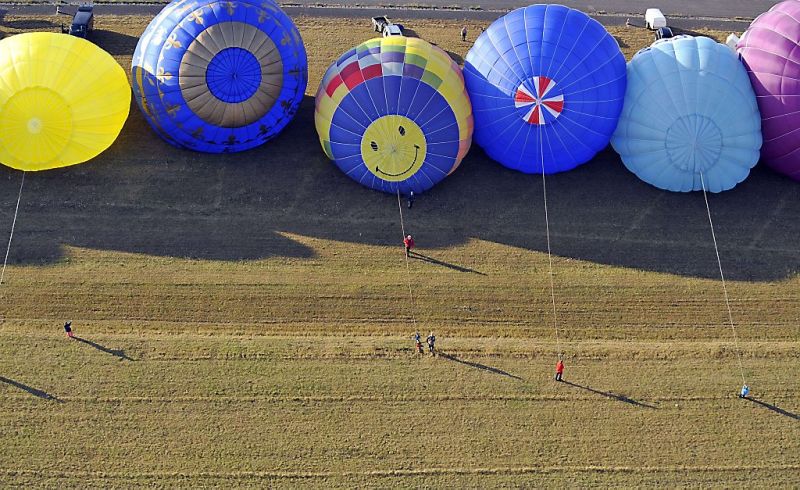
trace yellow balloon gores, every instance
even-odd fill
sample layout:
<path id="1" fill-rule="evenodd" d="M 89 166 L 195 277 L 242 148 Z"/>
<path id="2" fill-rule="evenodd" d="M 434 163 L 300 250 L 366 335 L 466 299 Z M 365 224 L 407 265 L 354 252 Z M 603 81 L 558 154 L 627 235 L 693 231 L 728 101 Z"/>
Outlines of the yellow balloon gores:
<path id="1" fill-rule="evenodd" d="M 77 164 L 92 159 L 110 146 L 118 136 L 129 113 L 131 94 L 125 71 L 107 52 L 88 41 L 70 35 L 51 33 L 26 33 L 9 37 L 0 41 L 0 163 L 23 171 L 38 171 Z"/>

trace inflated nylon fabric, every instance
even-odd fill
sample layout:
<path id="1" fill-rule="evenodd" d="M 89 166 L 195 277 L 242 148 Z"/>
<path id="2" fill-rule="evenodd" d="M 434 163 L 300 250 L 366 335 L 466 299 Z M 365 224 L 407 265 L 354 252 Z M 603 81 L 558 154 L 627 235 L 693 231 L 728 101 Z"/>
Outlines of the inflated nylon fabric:
<path id="1" fill-rule="evenodd" d="M 99 155 L 116 140 L 128 116 L 131 97 L 131 92 L 125 72 L 112 56 L 97 46 L 83 39 L 62 34 L 40 32 L 15 35 L 0 41 L 0 162 L 12 168 L 27 171 L 36 171 L 68 166 L 85 162 Z"/>
<path id="2" fill-rule="evenodd" d="M 637 53 L 628 64 L 628 83 L 624 108 L 612 141 L 613 147 L 620 155 L 625 166 L 646 182 L 663 189 L 684 192 L 702 190 L 701 173 L 705 176 L 705 187 L 713 193 L 730 189 L 747 177 L 751 169 L 758 161 L 762 139 L 759 112 L 754 93 L 744 67 L 729 48 L 708 38 L 684 36 L 668 40 L 659 41 Z"/>
<path id="3" fill-rule="evenodd" d="M 762 120 L 763 145 L 761 151 L 762 160 L 770 167 L 800 182 L 800 0 L 787 0 L 776 5 L 755 19 L 739 41 L 737 48 L 742 60 L 746 67 L 756 94 Z"/>
<path id="4" fill-rule="evenodd" d="M 370 40 L 346 52 L 330 66 L 323 78 L 316 96 L 315 124 L 324 153 L 348 176 L 365 186 L 388 193 L 419 193 L 431 188 L 457 168 L 470 147 L 473 127 L 471 108 L 460 69 L 444 51 L 421 39 L 398 36 Z"/>
<path id="5" fill-rule="evenodd" d="M 545 173 L 567 171 L 588 161 L 607 146 L 622 107 L 626 84 L 625 60 L 616 41 L 601 24 L 582 12 L 559 5 L 534 5 L 515 10 L 496 20 L 478 38 L 465 58 L 464 77 L 475 115 L 475 140 L 491 158 L 507 167 L 527 173 L 541 173 L 543 164 Z"/>
<path id="6" fill-rule="evenodd" d="M 289 17 L 271 0 L 176 0 L 165 7 L 142 34 L 132 60 L 133 92 L 146 120 L 163 139 L 177 146 L 210 153 L 243 151 L 260 145 L 276 136 L 293 118 L 304 96 L 307 82 L 307 61 L 305 49 L 298 30 Z"/>

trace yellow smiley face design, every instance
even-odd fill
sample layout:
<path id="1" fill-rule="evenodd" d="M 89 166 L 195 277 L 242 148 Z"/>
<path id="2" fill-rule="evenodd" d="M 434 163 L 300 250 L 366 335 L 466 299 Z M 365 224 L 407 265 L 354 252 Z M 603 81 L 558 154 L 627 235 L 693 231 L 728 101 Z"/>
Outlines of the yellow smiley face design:
<path id="1" fill-rule="evenodd" d="M 415 174 L 424 163 L 427 149 L 426 140 L 419 126 L 413 121 L 405 116 L 395 115 L 386 115 L 372 122 L 365 131 L 361 143 L 361 155 L 368 170 L 376 176 L 386 181 L 398 182 L 406 180 Z"/>

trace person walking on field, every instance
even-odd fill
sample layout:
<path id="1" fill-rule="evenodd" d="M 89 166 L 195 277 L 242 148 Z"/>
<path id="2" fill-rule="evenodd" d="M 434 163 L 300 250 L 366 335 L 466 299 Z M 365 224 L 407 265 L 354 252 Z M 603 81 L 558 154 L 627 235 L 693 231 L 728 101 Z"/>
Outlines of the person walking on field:
<path id="1" fill-rule="evenodd" d="M 563 378 L 564 364 L 561 356 L 559 354 L 559 359 L 556 365 L 556 369 L 555 380 L 561 382 L 559 381 L 563 381 L 562 376 Z"/>
<path id="2" fill-rule="evenodd" d="M 408 257 L 412 250 L 415 246 L 415 243 L 413 239 L 411 234 L 409 234 L 404 238 L 403 242 L 405 247 L 406 257 Z"/>
<path id="3" fill-rule="evenodd" d="M 428 345 L 430 354 L 433 356 L 437 355 L 436 354 L 435 349 L 435 344 L 436 338 L 433 332 L 431 332 L 429 336 L 428 336 L 426 340 Z"/>
<path id="4" fill-rule="evenodd" d="M 415 201 L 415 196 L 413 191 L 410 191 L 410 193 L 408 196 L 408 203 L 407 205 L 409 209 L 411 209 L 413 205 L 414 199 Z"/>
<path id="5" fill-rule="evenodd" d="M 739 396 L 741 398 L 745 398 L 749 395 L 750 391 L 750 390 L 749 386 L 745 384 L 741 389 Z"/>
<path id="6" fill-rule="evenodd" d="M 463 26 L 460 32 L 462 42 L 465 42 L 467 37 L 467 27 L 465 26 Z"/>
<path id="7" fill-rule="evenodd" d="M 425 353 L 424 352 L 423 347 L 421 341 L 421 336 L 419 332 L 417 331 L 413 337 L 415 341 L 415 346 L 419 354 Z"/>
<path id="8" fill-rule="evenodd" d="M 74 335 L 71 328 L 71 321 L 67 321 L 64 325 L 64 327 L 63 327 L 68 338 L 72 338 L 75 336 Z"/>

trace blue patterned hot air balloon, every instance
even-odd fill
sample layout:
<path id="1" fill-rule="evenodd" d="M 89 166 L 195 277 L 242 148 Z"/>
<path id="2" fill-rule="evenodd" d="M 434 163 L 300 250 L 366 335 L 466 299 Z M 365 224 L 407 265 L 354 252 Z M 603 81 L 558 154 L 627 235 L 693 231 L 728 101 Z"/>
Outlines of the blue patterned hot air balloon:
<path id="1" fill-rule="evenodd" d="M 298 31 L 287 15 L 271 0 L 178 0 L 169 4 L 150 24 L 141 37 L 133 57 L 132 72 L 134 95 L 148 122 L 162 138 L 175 145 L 205 152 L 241 151 L 260 145 L 280 132 L 293 117 L 304 95 L 307 82 L 307 60 L 304 46 Z"/>
<path id="2" fill-rule="evenodd" d="M 612 140 L 613 147 L 620 155 L 626 167 L 646 182 L 663 189 L 686 192 L 705 188 L 713 193 L 730 189 L 747 177 L 752 167 L 758 162 L 762 142 L 760 117 L 755 95 L 745 68 L 734 53 L 726 46 L 704 37 L 680 36 L 672 39 L 659 41 L 637 53 L 628 64 L 628 85 L 623 112 Z"/>
<path id="3" fill-rule="evenodd" d="M 464 72 L 468 92 L 473 105 L 475 122 L 474 139 L 490 157 L 507 167 L 529 173 L 553 173 L 569 170 L 589 160 L 599 151 L 606 147 L 617 123 L 625 92 L 625 60 L 616 41 L 601 24 L 580 11 L 557 5 L 535 5 L 513 11 L 495 21 L 478 39 L 467 55 Z"/>

